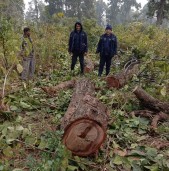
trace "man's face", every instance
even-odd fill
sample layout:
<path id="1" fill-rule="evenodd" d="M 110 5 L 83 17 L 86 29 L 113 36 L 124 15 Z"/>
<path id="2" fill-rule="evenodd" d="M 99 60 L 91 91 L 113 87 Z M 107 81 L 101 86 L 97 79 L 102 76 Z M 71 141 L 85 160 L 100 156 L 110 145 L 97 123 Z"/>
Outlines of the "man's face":
<path id="1" fill-rule="evenodd" d="M 106 28 L 105 33 L 109 35 L 110 34 L 113 32 L 109 29 L 107 29 Z"/>
<path id="2" fill-rule="evenodd" d="M 81 25 L 77 24 L 76 26 L 76 30 L 79 31 L 81 30 Z"/>
<path id="3" fill-rule="evenodd" d="M 27 31 L 26 34 L 27 37 L 30 37 L 30 31 Z"/>

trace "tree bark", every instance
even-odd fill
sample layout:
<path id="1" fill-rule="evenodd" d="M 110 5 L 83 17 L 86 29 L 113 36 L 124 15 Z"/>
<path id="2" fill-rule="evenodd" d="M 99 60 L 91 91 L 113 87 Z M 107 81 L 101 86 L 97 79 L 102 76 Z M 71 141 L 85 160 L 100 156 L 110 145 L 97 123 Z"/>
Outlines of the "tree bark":
<path id="1" fill-rule="evenodd" d="M 132 65 L 128 68 L 123 69 L 119 74 L 110 76 L 107 76 L 106 80 L 108 88 L 112 88 L 111 87 L 119 89 L 120 88 L 124 86 L 133 76 L 135 74 L 137 75 L 139 71 L 139 66 L 138 64 L 134 64 Z"/>
<path id="2" fill-rule="evenodd" d="M 159 112 L 161 112 L 161 111 L 165 113 L 169 114 L 169 103 L 165 102 L 161 102 L 161 101 L 153 97 L 143 90 L 141 87 L 137 86 L 134 90 L 133 92 L 140 101 L 141 104 L 146 107 L 152 110 Z"/>
<path id="3" fill-rule="evenodd" d="M 106 131 L 108 122 L 108 111 L 107 107 L 94 97 L 94 94 L 95 90 L 94 85 L 90 80 L 86 79 L 83 79 L 78 81 L 77 80 L 76 84 L 72 98 L 66 113 L 62 121 L 61 127 L 64 131 L 63 142 L 68 149 L 74 154 L 80 156 L 87 156 L 97 152 L 97 151 L 105 139 L 106 135 Z"/>

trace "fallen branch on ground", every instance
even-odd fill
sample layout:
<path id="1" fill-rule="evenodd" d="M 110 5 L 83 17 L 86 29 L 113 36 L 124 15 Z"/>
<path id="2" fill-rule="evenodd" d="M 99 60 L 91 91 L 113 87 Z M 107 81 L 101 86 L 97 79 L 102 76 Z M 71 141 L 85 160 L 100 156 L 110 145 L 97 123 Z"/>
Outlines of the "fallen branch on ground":
<path id="1" fill-rule="evenodd" d="M 161 102 L 161 101 L 155 98 L 150 95 L 140 87 L 138 85 L 134 90 L 133 92 L 139 100 L 141 104 L 147 108 L 148 108 L 157 112 L 161 112 L 161 111 L 167 114 L 169 114 L 169 103 L 165 102 Z"/>
<path id="2" fill-rule="evenodd" d="M 153 130 L 157 129 L 157 126 L 159 121 L 163 121 L 169 119 L 169 116 L 166 114 L 162 112 L 157 113 L 152 111 L 146 110 L 138 110 L 136 111 L 132 111 L 130 114 L 130 115 L 135 116 L 139 116 L 149 118 L 151 121 L 151 126 Z"/>

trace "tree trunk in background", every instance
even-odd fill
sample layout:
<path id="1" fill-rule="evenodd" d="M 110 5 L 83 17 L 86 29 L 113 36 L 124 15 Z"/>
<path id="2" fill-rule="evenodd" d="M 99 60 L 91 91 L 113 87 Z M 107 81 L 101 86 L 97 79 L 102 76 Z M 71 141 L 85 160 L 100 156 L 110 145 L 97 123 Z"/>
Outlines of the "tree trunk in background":
<path id="1" fill-rule="evenodd" d="M 64 131 L 63 141 L 66 147 L 74 154 L 80 156 L 87 156 L 92 154 L 96 152 L 99 148 L 105 139 L 106 135 L 106 131 L 108 122 L 108 111 L 107 107 L 94 97 L 95 89 L 94 85 L 90 80 L 86 79 L 83 79 L 78 81 L 77 80 L 76 84 L 72 98 L 66 113 L 62 121 L 61 128 L 65 130 Z"/>
<path id="2" fill-rule="evenodd" d="M 160 0 L 159 7 L 157 13 L 157 23 L 156 21 L 157 26 L 158 26 L 162 25 L 164 17 L 164 12 L 165 0 Z"/>

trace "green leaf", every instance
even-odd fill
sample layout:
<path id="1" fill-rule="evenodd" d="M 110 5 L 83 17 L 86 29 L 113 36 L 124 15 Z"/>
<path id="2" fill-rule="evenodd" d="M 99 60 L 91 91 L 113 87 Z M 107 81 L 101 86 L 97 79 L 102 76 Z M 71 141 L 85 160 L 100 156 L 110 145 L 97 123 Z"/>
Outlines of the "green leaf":
<path id="1" fill-rule="evenodd" d="M 17 168 L 14 169 L 14 170 L 11 171 L 23 171 L 23 169 Z"/>
<path id="2" fill-rule="evenodd" d="M 19 110 L 18 109 L 18 107 L 16 106 L 10 106 L 10 110 L 13 111 Z"/>
<path id="3" fill-rule="evenodd" d="M 147 157 L 151 158 L 152 157 L 153 158 L 157 156 L 157 149 L 148 147 L 145 149 L 147 150 L 146 155 L 147 153 Z"/>
<path id="4" fill-rule="evenodd" d="M 20 74 L 21 72 L 22 74 L 23 68 L 21 64 L 17 64 L 17 70 Z"/>
<path id="5" fill-rule="evenodd" d="M 19 125 L 17 127 L 16 125 L 16 130 L 19 131 L 23 131 L 24 130 L 23 126 Z"/>
<path id="6" fill-rule="evenodd" d="M 20 104 L 21 107 L 25 109 L 31 109 L 31 106 L 30 105 L 26 103 L 21 101 Z"/>
<path id="7" fill-rule="evenodd" d="M 122 157 L 121 157 L 117 155 L 116 155 L 115 159 L 113 161 L 114 164 L 119 165 L 123 164 L 122 159 Z"/>
<path id="8" fill-rule="evenodd" d="M 160 93 L 161 91 L 161 95 L 165 97 L 167 93 L 166 87 L 165 86 L 161 89 Z"/>
<path id="9" fill-rule="evenodd" d="M 146 154 L 144 152 L 136 150 L 132 150 L 128 155 L 129 156 L 146 156 Z"/>
<path id="10" fill-rule="evenodd" d="M 37 141 L 37 137 L 36 137 L 32 135 L 31 135 L 27 137 L 26 136 L 25 143 L 31 145 L 35 145 Z"/>
<path id="11" fill-rule="evenodd" d="M 41 138 L 40 144 L 39 144 L 38 148 L 41 149 L 45 149 L 47 146 L 48 145 L 46 141 L 44 140 L 46 139 Z"/>
<path id="12" fill-rule="evenodd" d="M 22 135 L 22 138 L 26 138 L 25 137 L 30 134 L 30 132 L 28 128 L 24 128 Z"/>
<path id="13" fill-rule="evenodd" d="M 69 165 L 67 168 L 68 170 L 66 171 L 74 171 L 78 170 L 78 167 Z"/>
<path id="14" fill-rule="evenodd" d="M 151 171 L 159 171 L 158 166 L 156 165 L 152 165 L 154 166 L 143 166 L 146 168 L 150 170 Z"/>
<path id="15" fill-rule="evenodd" d="M 0 165 L 0 171 L 2 171 L 4 168 L 4 166 Z"/>
<path id="16" fill-rule="evenodd" d="M 13 152 L 11 147 L 9 146 L 3 150 L 3 154 L 7 157 L 12 157 L 13 156 Z"/>

